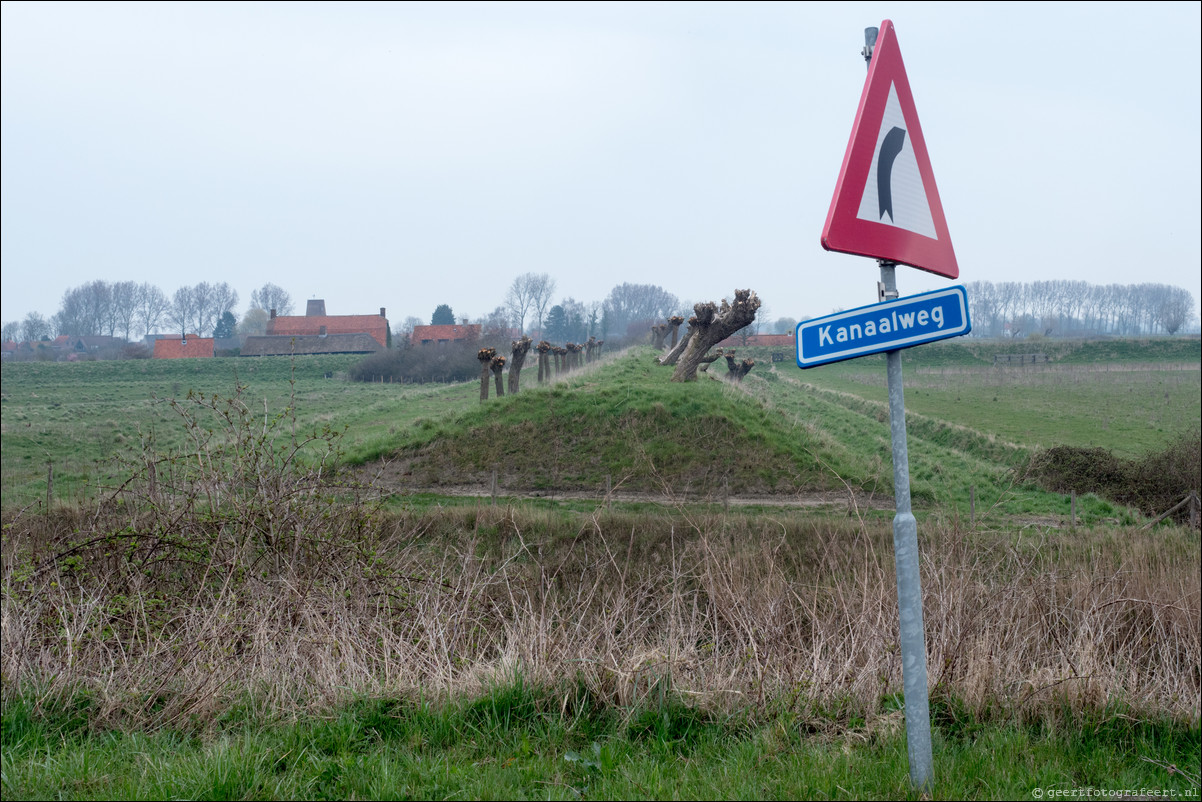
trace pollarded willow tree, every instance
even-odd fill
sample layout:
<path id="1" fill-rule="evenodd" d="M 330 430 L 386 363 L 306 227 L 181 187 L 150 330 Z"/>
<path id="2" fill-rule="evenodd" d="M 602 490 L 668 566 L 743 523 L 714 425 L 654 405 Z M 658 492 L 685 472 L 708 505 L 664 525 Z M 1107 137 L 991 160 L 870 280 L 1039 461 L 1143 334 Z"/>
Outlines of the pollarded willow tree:
<path id="1" fill-rule="evenodd" d="M 499 398 L 504 396 L 503 373 L 506 362 L 506 358 L 500 355 L 496 355 L 490 361 L 489 366 L 495 378 L 496 395 Z"/>
<path id="2" fill-rule="evenodd" d="M 754 321 L 761 302 L 753 290 L 735 290 L 733 303 L 723 299 L 720 306 L 711 302 L 699 303 L 694 306 L 696 323 L 690 322 L 691 335 L 688 339 L 688 343 L 676 364 L 671 381 L 677 382 L 691 381 L 696 379 L 697 370 L 710 348 Z"/>
<path id="3" fill-rule="evenodd" d="M 736 382 L 741 382 L 755 365 L 755 360 L 750 358 L 737 362 L 735 358 L 735 351 L 731 351 L 724 354 L 723 355 L 727 363 L 728 369 L 728 378 Z"/>
<path id="4" fill-rule="evenodd" d="M 668 325 L 670 329 L 671 339 L 668 348 L 674 349 L 678 342 L 678 332 L 679 328 L 685 321 L 684 317 L 677 315 L 673 315 L 668 320 Z"/>
<path id="5" fill-rule="evenodd" d="M 496 355 L 495 349 L 487 347 L 478 350 L 477 358 L 481 365 L 480 379 L 481 383 L 480 396 L 481 402 L 485 402 L 488 398 L 489 388 L 489 374 L 491 361 Z"/>
<path id="6" fill-rule="evenodd" d="M 551 375 L 551 369 L 549 361 L 549 354 L 553 349 L 551 343 L 545 340 L 541 340 L 536 347 L 538 355 L 538 375 L 537 380 L 540 385 L 550 381 Z"/>
<path id="7" fill-rule="evenodd" d="M 524 361 L 532 343 L 530 336 L 524 336 L 519 340 L 511 341 L 511 357 L 508 381 L 508 390 L 511 395 L 517 394 L 519 390 L 520 374 Z"/>

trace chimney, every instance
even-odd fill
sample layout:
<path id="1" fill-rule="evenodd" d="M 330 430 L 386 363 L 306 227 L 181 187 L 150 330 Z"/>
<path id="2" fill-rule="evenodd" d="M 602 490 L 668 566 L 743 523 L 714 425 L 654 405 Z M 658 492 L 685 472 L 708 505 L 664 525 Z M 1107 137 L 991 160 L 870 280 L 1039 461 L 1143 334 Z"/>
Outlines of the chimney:
<path id="1" fill-rule="evenodd" d="M 380 309 L 380 317 L 386 317 L 386 310 L 383 306 Z"/>
<path id="2" fill-rule="evenodd" d="M 306 316 L 324 316 L 326 315 L 324 299 L 311 299 L 307 301 Z"/>
<path id="3" fill-rule="evenodd" d="M 271 309 L 269 315 L 270 319 L 274 320 L 277 316 L 277 312 L 275 308 Z"/>

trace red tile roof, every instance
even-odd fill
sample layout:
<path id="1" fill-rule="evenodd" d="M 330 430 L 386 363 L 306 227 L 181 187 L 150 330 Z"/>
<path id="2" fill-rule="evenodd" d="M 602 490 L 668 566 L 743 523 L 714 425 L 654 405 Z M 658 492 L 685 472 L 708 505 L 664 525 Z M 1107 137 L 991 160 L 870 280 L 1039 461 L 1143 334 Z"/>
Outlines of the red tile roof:
<path id="1" fill-rule="evenodd" d="M 193 335 L 187 335 L 185 339 L 174 338 L 155 339 L 153 358 L 160 359 L 197 358 L 205 357 L 210 358 L 214 356 L 214 338 L 200 338 Z"/>
<path id="2" fill-rule="evenodd" d="M 266 334 L 270 336 L 295 336 L 320 335 L 322 326 L 326 328 L 326 334 L 349 334 L 366 333 L 376 340 L 382 348 L 387 347 L 388 335 L 388 319 L 380 315 L 308 315 L 304 316 L 278 316 L 268 321 Z"/>

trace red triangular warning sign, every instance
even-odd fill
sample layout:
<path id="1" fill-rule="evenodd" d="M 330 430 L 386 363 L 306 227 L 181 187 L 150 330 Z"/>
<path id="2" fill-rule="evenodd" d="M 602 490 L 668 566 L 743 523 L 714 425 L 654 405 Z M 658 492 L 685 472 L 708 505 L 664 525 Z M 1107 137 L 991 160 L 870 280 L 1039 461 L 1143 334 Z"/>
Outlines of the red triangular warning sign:
<path id="1" fill-rule="evenodd" d="M 822 235 L 822 244 L 825 249 L 898 262 L 954 279 L 960 275 L 892 22 L 882 21 L 855 121 Z"/>

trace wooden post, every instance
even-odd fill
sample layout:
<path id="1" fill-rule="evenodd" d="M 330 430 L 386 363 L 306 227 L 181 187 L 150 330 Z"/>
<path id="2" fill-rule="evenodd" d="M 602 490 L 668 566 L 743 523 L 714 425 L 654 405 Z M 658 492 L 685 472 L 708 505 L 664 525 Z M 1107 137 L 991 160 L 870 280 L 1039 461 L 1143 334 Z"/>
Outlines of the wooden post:
<path id="1" fill-rule="evenodd" d="M 975 530 L 975 486 L 970 486 L 970 528 Z"/>
<path id="2" fill-rule="evenodd" d="M 1074 528 L 1076 525 L 1076 497 L 1075 490 L 1071 490 L 1071 524 Z"/>
<path id="3" fill-rule="evenodd" d="M 52 461 L 48 461 L 47 489 L 46 492 L 46 509 L 49 511 L 53 496 L 53 465 Z"/>
<path id="4" fill-rule="evenodd" d="M 491 484 L 491 490 L 492 504 L 494 507 L 496 503 L 497 485 L 497 469 L 494 467 L 492 471 Z"/>

